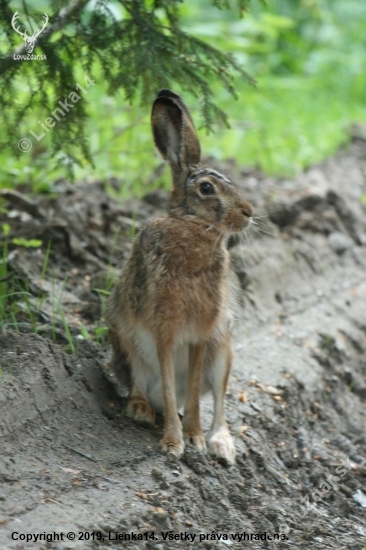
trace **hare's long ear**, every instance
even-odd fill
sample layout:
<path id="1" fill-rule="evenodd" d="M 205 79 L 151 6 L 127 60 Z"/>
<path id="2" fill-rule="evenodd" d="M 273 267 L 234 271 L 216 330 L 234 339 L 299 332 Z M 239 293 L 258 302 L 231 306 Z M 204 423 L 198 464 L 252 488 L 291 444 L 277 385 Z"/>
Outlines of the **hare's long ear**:
<path id="1" fill-rule="evenodd" d="M 159 93 L 153 105 L 152 114 L 152 130 L 155 144 L 161 155 L 171 166 L 175 186 L 184 184 L 186 178 L 191 166 L 199 164 L 200 160 L 200 146 L 197 134 L 190 114 L 186 106 L 179 95 L 167 89 L 163 89 Z"/>

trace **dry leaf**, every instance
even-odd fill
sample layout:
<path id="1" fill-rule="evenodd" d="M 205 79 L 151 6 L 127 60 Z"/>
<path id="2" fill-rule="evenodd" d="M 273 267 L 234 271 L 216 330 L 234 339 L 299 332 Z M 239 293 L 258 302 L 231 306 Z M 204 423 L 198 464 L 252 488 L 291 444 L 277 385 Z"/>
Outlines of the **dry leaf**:
<path id="1" fill-rule="evenodd" d="M 140 492 L 135 492 L 135 495 L 143 499 L 146 499 L 147 498 L 147 494 Z"/>
<path id="2" fill-rule="evenodd" d="M 247 400 L 247 398 L 244 392 L 242 391 L 244 390 L 240 390 L 239 392 L 239 396 L 238 397 L 239 401 L 245 403 Z"/>
<path id="3" fill-rule="evenodd" d="M 271 395 L 275 395 L 278 396 L 283 394 L 283 391 L 273 386 L 257 383 L 258 387 L 263 391 Z"/>

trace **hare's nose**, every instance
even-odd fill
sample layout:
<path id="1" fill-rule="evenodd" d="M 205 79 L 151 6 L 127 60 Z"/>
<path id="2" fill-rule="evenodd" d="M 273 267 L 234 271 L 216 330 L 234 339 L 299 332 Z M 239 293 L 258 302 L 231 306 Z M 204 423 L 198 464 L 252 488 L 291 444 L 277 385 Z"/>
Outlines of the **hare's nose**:
<path id="1" fill-rule="evenodd" d="M 251 218 L 253 215 L 253 210 L 252 206 L 248 203 L 244 203 L 242 207 L 242 211 L 243 215 L 249 218 Z"/>

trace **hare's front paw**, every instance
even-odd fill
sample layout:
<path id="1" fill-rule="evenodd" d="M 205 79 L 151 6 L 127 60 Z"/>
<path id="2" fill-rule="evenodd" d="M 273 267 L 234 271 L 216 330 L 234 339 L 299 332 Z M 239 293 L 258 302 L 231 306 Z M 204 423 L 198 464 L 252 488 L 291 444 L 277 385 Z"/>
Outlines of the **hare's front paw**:
<path id="1" fill-rule="evenodd" d="M 208 440 L 209 452 L 212 455 L 220 462 L 226 465 L 233 465 L 235 462 L 235 449 L 234 442 L 231 436 L 227 427 L 222 427 L 211 435 Z"/>
<path id="2" fill-rule="evenodd" d="M 167 435 L 163 437 L 160 443 L 162 452 L 173 455 L 178 458 L 180 458 L 184 451 L 184 444 L 183 440 L 176 437 L 171 436 Z"/>
<path id="3" fill-rule="evenodd" d="M 201 431 L 197 433 L 190 432 L 189 430 L 185 430 L 183 431 L 184 439 L 185 443 L 193 446 L 200 452 L 205 453 L 206 451 L 206 443 L 205 438 L 202 432 L 203 431 Z"/>
<path id="4" fill-rule="evenodd" d="M 129 402 L 127 407 L 126 414 L 130 418 L 135 422 L 142 425 L 147 426 L 154 426 L 155 422 L 155 411 L 151 407 L 147 401 L 140 398 L 138 399 L 134 399 L 132 398 Z"/>

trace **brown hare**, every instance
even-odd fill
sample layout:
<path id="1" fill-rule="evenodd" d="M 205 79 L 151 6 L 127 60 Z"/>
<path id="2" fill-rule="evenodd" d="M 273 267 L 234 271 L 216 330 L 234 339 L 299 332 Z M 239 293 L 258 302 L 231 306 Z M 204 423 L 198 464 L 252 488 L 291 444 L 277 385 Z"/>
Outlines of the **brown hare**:
<path id="1" fill-rule="evenodd" d="M 224 397 L 232 360 L 231 340 L 232 314 L 230 307 L 229 260 L 226 244 L 230 234 L 241 232 L 252 219 L 252 208 L 228 177 L 200 164 L 200 145 L 190 113 L 178 94 L 164 88 L 159 92 L 152 109 L 152 131 L 156 147 L 171 167 L 173 188 L 169 199 L 167 216 L 150 222 L 136 237 L 131 254 L 123 266 L 121 274 L 108 300 L 107 315 L 113 348 L 112 367 L 118 378 L 129 385 L 129 397 L 127 415 L 140 424 L 154 425 L 155 412 L 164 412 L 164 435 L 161 443 L 162 451 L 181 457 L 186 442 L 203 452 L 207 449 L 200 422 L 200 395 L 209 392 L 214 394 L 214 416 L 207 438 L 209 452 L 222 462 L 231 465 L 235 460 L 235 447 L 224 417 Z M 182 408 L 184 412 L 182 425 L 177 411 Z"/>

